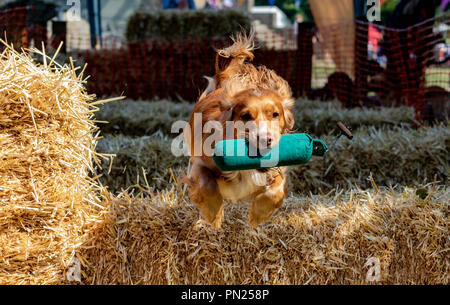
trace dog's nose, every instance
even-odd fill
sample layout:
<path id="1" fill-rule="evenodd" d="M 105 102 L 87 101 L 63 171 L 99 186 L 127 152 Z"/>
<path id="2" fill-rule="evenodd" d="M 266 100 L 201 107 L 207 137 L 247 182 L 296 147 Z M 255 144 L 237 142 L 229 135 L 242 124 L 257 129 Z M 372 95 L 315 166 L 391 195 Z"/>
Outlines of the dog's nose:
<path id="1" fill-rule="evenodd" d="M 265 133 L 267 134 L 258 134 L 257 136 L 257 140 L 260 146 L 269 147 L 270 147 L 273 142 L 273 139 L 270 133 Z"/>

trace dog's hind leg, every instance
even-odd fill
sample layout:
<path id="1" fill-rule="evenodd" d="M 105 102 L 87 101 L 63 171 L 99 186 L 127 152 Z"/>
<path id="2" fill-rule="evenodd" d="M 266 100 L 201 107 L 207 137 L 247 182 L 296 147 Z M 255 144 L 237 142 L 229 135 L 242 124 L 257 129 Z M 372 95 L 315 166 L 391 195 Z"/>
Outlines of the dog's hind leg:
<path id="1" fill-rule="evenodd" d="M 206 167 L 194 162 L 189 174 L 191 182 L 189 183 L 190 189 L 190 200 L 196 203 L 200 209 L 201 215 L 206 221 L 210 223 L 213 228 L 220 228 L 224 212 L 223 207 L 223 199 L 220 193 L 216 180 L 212 171 Z"/>

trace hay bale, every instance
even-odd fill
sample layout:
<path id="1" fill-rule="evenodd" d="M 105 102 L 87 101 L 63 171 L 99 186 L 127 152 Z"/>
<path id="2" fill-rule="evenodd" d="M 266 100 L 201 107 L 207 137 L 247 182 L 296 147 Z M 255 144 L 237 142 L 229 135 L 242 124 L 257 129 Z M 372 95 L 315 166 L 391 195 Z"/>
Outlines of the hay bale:
<path id="1" fill-rule="evenodd" d="M 313 157 L 310 162 L 304 165 L 290 167 L 290 190 L 303 194 L 323 192 L 327 192 L 336 187 L 350 187 L 355 184 L 363 188 L 368 188 L 372 186 L 368 178 L 372 175 L 377 184 L 386 186 L 396 184 L 414 186 L 424 182 L 424 180 L 431 181 L 435 178 L 443 183 L 447 183 L 450 176 L 450 163 L 448 157 L 450 149 L 450 129 L 444 125 L 436 125 L 431 127 L 425 127 L 417 129 L 394 127 L 373 128 L 361 127 L 354 132 L 354 138 L 350 141 L 344 138 L 340 139 L 326 158 Z M 171 186 L 172 182 L 171 177 L 172 173 L 178 174 L 181 168 L 186 170 L 188 162 L 188 157 L 174 157 L 170 150 L 172 138 L 160 133 L 151 136 L 139 137 L 132 137 L 120 135 L 114 136 L 108 135 L 99 141 L 97 148 L 99 152 L 116 155 L 110 172 L 105 161 L 101 180 L 112 192 L 117 192 L 139 183 L 146 186 L 147 181 L 150 187 L 160 190 Z M 326 143 L 331 143 L 333 136 L 321 136 Z M 148 180 L 142 180 L 145 172 Z"/>
<path id="2" fill-rule="evenodd" d="M 365 188 L 373 187 L 369 177 L 373 177 L 377 184 L 385 186 L 394 185 L 415 186 L 426 181 L 438 180 L 442 183 L 448 184 L 448 180 L 450 176 L 450 161 L 448 157 L 450 150 L 450 130 L 445 124 L 428 127 L 424 127 L 416 129 L 395 127 L 391 128 L 385 128 L 362 127 L 358 129 L 351 141 L 345 138 L 340 140 L 324 159 L 320 158 L 315 158 L 303 166 L 291 167 L 291 177 L 292 189 L 303 193 L 311 191 L 315 193 L 321 191 L 326 192 L 336 187 L 346 188 L 355 185 Z M 328 143 L 332 142 L 332 137 L 322 137 Z"/>
<path id="3" fill-rule="evenodd" d="M 294 128 L 302 132 L 306 132 L 318 136 L 334 133 L 338 133 L 336 126 L 338 121 L 344 122 L 346 126 L 351 128 L 355 131 L 361 127 L 365 127 L 372 126 L 376 128 L 391 127 L 399 126 L 404 127 L 412 127 L 416 123 L 415 119 L 414 108 L 405 106 L 397 107 L 361 108 L 355 108 L 349 109 L 343 108 L 342 104 L 338 101 L 330 102 L 310 101 L 304 100 L 297 100 L 294 111 L 295 124 Z"/>
<path id="4" fill-rule="evenodd" d="M 224 222 L 221 229 L 214 230 L 199 220 L 198 209 L 189 202 L 182 189 L 147 193 L 148 198 L 130 198 L 125 194 L 109 203 L 108 209 L 91 233 L 90 242 L 80 248 L 80 255 L 85 261 L 83 283 L 111 284 L 359 284 L 449 284 L 450 280 L 449 198 L 450 189 L 427 185 L 424 200 L 417 196 L 415 189 L 396 190 L 379 188 L 369 191 L 355 189 L 351 192 L 340 192 L 327 195 L 303 197 L 290 197 L 279 211 L 264 225 L 255 230 L 247 225 L 248 205 L 238 204 L 226 205 Z M 370 267 L 366 265 L 370 259 L 379 261 L 380 271 L 380 282 L 367 282 L 366 277 Z"/>
<path id="5" fill-rule="evenodd" d="M 106 121 L 109 123 L 99 125 L 103 133 L 116 133 L 120 132 L 121 134 L 139 136 L 147 136 L 157 132 L 161 132 L 170 135 L 171 125 L 178 120 L 188 121 L 193 109 L 193 104 L 185 102 L 180 103 L 176 103 L 166 100 L 155 101 L 153 102 L 124 100 L 99 106 L 99 111 L 96 115 L 99 120 Z"/>
<path id="6" fill-rule="evenodd" d="M 96 140 L 93 135 L 96 130 L 93 119 L 94 103 L 88 103 L 95 97 L 86 93 L 81 73 L 77 77 L 73 66 L 61 66 L 46 57 L 43 65 L 36 64 L 26 52 L 18 53 L 7 46 L 0 56 L 0 258 L 0 284 L 49 284 L 65 282 L 64 273 L 70 263 L 75 261 L 74 253 L 83 241 L 90 228 L 89 224 L 96 221 L 102 208 L 99 196 L 100 189 L 95 180 L 88 177 L 89 172 L 93 170 L 93 159 L 98 162 L 99 156 L 95 151 Z"/>
<path id="7" fill-rule="evenodd" d="M 336 123 L 340 120 L 355 131 L 362 126 L 373 126 L 378 128 L 385 126 L 412 126 L 415 121 L 413 108 L 404 106 L 400 107 L 390 107 L 374 109 L 362 108 L 344 109 L 339 101 L 329 102 L 313 101 L 298 99 L 294 107 L 295 129 L 300 132 L 307 132 L 317 136 L 328 134 L 336 131 Z M 150 135 L 156 132 L 161 132 L 169 136 L 175 136 L 170 133 L 172 124 L 178 120 L 188 121 L 193 108 L 193 103 L 176 103 L 165 100 L 148 102 L 144 101 L 133 101 L 127 100 L 118 102 L 109 103 L 99 106 L 100 110 L 96 115 L 98 119 L 110 123 L 99 125 L 103 133 L 120 133 L 132 136 Z"/>
<path id="8" fill-rule="evenodd" d="M 145 187 L 152 187 L 159 190 L 170 188 L 173 183 L 173 173 L 179 173 L 181 168 L 186 168 L 188 161 L 188 157 L 174 157 L 171 151 L 171 139 L 161 134 L 157 134 L 150 136 L 145 136 L 136 138 L 120 135 L 115 136 L 107 135 L 98 142 L 97 148 L 99 152 L 116 155 L 110 164 L 106 159 L 103 164 L 103 175 L 99 180 L 113 192 L 120 192 L 129 188 L 131 193 L 133 189 L 139 189 L 137 185 L 141 185 Z"/>

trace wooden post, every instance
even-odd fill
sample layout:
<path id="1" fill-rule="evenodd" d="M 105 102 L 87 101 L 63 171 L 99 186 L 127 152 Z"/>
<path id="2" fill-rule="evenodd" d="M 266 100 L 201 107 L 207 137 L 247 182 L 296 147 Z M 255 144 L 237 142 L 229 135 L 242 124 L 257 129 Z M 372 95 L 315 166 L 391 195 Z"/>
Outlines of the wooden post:
<path id="1" fill-rule="evenodd" d="M 295 86 L 294 84 L 293 92 L 296 97 L 309 95 L 311 92 L 312 61 L 313 49 L 312 36 L 313 38 L 313 24 L 305 22 L 298 24 L 297 45 L 297 68 L 296 68 L 298 77 L 296 79 Z"/>
<path id="2" fill-rule="evenodd" d="M 354 40 L 355 48 L 354 56 L 355 78 L 354 82 L 355 84 L 355 91 L 349 93 L 354 96 L 352 96 L 352 100 L 358 104 L 362 105 L 366 100 L 368 84 L 368 74 L 367 76 L 368 63 L 367 59 L 368 53 L 368 24 L 364 22 L 367 21 L 365 17 L 359 17 L 355 24 L 355 42 Z M 359 19 L 362 22 L 358 22 Z"/>
<path id="3" fill-rule="evenodd" d="M 60 50 L 60 53 L 66 53 L 66 49 L 67 43 L 66 44 L 67 28 L 67 22 L 65 21 L 52 21 L 52 36 L 56 37 L 57 39 L 52 47 L 56 49 L 59 45 L 61 41 L 63 44 Z"/>
<path id="4" fill-rule="evenodd" d="M 407 29 L 406 34 L 407 37 L 404 43 L 407 47 L 408 54 L 407 73 L 408 86 L 407 99 L 408 106 L 414 106 L 417 121 L 423 121 L 423 114 L 425 106 L 425 78 L 426 66 L 428 61 L 429 53 L 431 53 L 433 44 L 432 45 L 433 34 L 432 30 L 433 24 L 428 22 L 420 27 L 414 26 Z"/>

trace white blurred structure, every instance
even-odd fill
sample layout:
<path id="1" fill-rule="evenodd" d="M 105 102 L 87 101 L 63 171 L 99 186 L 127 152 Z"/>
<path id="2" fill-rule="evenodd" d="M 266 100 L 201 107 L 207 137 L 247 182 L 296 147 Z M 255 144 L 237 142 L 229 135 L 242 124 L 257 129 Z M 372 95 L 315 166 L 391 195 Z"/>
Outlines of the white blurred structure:
<path id="1" fill-rule="evenodd" d="M 266 25 L 270 28 L 279 29 L 291 26 L 292 24 L 288 17 L 285 14 L 285 13 L 275 6 L 253 6 L 250 11 L 250 13 L 254 19 L 258 20 L 262 23 Z"/>

